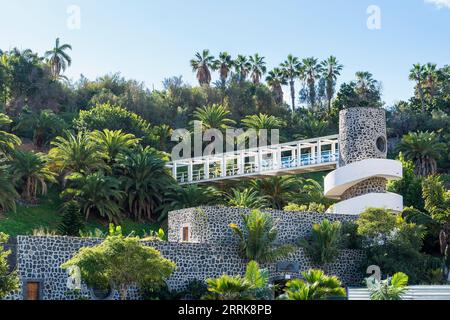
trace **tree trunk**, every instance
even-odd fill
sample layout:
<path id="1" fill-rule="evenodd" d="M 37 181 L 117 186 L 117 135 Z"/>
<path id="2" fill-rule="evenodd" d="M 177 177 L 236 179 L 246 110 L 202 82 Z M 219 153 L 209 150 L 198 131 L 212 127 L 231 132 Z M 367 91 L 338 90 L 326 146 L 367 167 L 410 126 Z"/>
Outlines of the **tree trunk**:
<path id="1" fill-rule="evenodd" d="M 127 294 L 128 290 L 127 286 L 122 285 L 120 288 L 119 292 L 120 294 L 120 299 L 124 301 L 125 300 L 127 300 Z"/>
<path id="2" fill-rule="evenodd" d="M 422 85 L 420 81 L 418 83 L 418 89 L 421 102 L 421 112 L 424 113 L 425 111 L 425 106 L 424 95 Z"/>
<path id="3" fill-rule="evenodd" d="M 290 84 L 291 93 L 292 109 L 292 113 L 296 112 L 295 111 L 295 84 L 293 79 L 291 79 Z"/>

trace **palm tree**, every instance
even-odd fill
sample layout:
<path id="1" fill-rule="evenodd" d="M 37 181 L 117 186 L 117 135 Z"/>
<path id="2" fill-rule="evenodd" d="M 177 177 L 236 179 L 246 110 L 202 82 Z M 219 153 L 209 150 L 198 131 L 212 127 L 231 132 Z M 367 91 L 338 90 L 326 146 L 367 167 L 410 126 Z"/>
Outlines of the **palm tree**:
<path id="1" fill-rule="evenodd" d="M 247 188 L 241 191 L 241 190 L 233 188 L 229 194 L 225 194 L 228 204 L 233 207 L 244 208 L 257 209 L 261 209 L 267 206 L 267 202 L 265 197 L 261 197 L 257 191 Z"/>
<path id="2" fill-rule="evenodd" d="M 257 134 L 263 129 L 267 130 L 278 129 L 285 125 L 285 122 L 281 119 L 277 117 L 271 115 L 263 114 L 253 115 L 247 116 L 240 121 L 247 129 L 251 129 L 255 130 Z"/>
<path id="3" fill-rule="evenodd" d="M 18 137 L 12 134 L 2 130 L 0 130 L 0 156 L 7 154 L 15 148 L 15 146 L 16 146 L 20 145 L 21 141 Z M 0 129 L 4 126 L 8 125 L 12 122 L 6 114 L 0 113 Z"/>
<path id="4" fill-rule="evenodd" d="M 62 192 L 62 196 L 71 198 L 79 203 L 82 212 L 85 216 L 86 222 L 89 218 L 91 213 L 97 213 L 102 217 L 107 217 L 110 222 L 118 223 L 121 210 L 120 204 L 124 198 L 124 193 L 120 189 L 120 183 L 118 179 L 110 176 L 105 176 L 103 172 L 99 171 L 91 174 L 72 173 L 67 179 L 71 182 L 71 188 L 67 188 Z"/>
<path id="5" fill-rule="evenodd" d="M 36 147 L 40 149 L 45 145 L 47 145 L 50 140 L 60 133 L 66 128 L 66 124 L 63 119 L 58 116 L 51 110 L 42 110 L 39 114 L 29 113 L 31 112 L 23 113 L 20 120 L 18 124 L 13 130 L 29 130 L 31 127 L 33 130 L 33 140 Z"/>
<path id="6" fill-rule="evenodd" d="M 214 57 L 210 54 L 209 50 L 205 49 L 201 53 L 197 52 L 194 59 L 190 61 L 193 71 L 197 73 L 197 79 L 200 85 L 209 85 L 211 81 L 211 74 L 210 69 L 214 68 Z"/>
<path id="7" fill-rule="evenodd" d="M 60 45 L 60 38 L 56 38 L 55 46 L 52 50 L 45 52 L 44 57 L 47 58 L 51 68 L 54 79 L 58 79 L 60 77 L 61 71 L 65 71 L 68 66 L 70 66 L 72 61 L 70 56 L 65 52 L 68 50 L 72 50 L 72 47 L 68 44 Z"/>
<path id="8" fill-rule="evenodd" d="M 224 130 L 235 124 L 234 120 L 227 118 L 232 114 L 226 108 L 221 105 L 213 104 L 213 105 L 201 107 L 196 109 L 194 113 L 194 118 L 197 120 L 202 122 L 203 128 L 204 130 L 213 129 L 217 129 Z"/>
<path id="9" fill-rule="evenodd" d="M 413 67 L 410 71 L 409 78 L 409 80 L 417 82 L 416 83 L 416 88 L 420 98 L 421 104 L 422 109 L 421 110 L 423 114 L 425 111 L 425 105 L 424 92 L 423 88 L 425 75 L 425 67 L 418 63 L 413 65 Z"/>
<path id="10" fill-rule="evenodd" d="M 284 95 L 282 87 L 283 85 L 287 85 L 287 81 L 284 75 L 284 74 L 280 68 L 274 68 L 274 69 L 268 72 L 268 76 L 266 78 L 267 83 L 270 87 L 274 95 L 276 103 L 278 104 L 282 104 Z"/>
<path id="11" fill-rule="evenodd" d="M 377 82 L 374 78 L 373 80 L 373 76 L 370 72 L 364 71 L 359 71 L 355 73 L 356 79 L 356 85 L 358 92 L 364 96 L 365 96 L 370 89 L 374 88 Z"/>
<path id="12" fill-rule="evenodd" d="M 234 62 L 230 54 L 226 52 L 221 52 L 219 53 L 219 57 L 214 63 L 214 68 L 215 70 L 219 70 L 220 78 L 222 85 L 226 83 L 229 73 L 231 69 L 234 65 Z"/>
<path id="13" fill-rule="evenodd" d="M 341 281 L 336 276 L 328 276 L 321 270 L 310 270 L 302 273 L 304 280 L 296 279 L 287 282 L 284 294 L 279 298 L 283 300 L 323 300 L 334 297 L 346 297 L 346 292 L 342 285 Z"/>
<path id="14" fill-rule="evenodd" d="M 402 300 L 402 296 L 406 293 L 408 281 L 409 279 L 407 275 L 401 272 L 398 272 L 391 277 L 384 280 L 378 280 L 374 277 L 370 277 L 366 279 L 366 283 L 368 288 L 370 292 L 370 300 Z"/>
<path id="15" fill-rule="evenodd" d="M 249 63 L 250 61 L 251 68 L 250 66 L 252 80 L 254 84 L 259 84 L 262 76 L 266 73 L 267 69 L 266 67 L 266 63 L 264 60 L 265 58 L 256 53 L 254 56 L 250 56 Z"/>
<path id="16" fill-rule="evenodd" d="M 253 180 L 249 183 L 254 189 L 259 191 L 261 195 L 267 197 L 271 207 L 272 208 L 281 210 L 289 201 L 295 193 L 299 191 L 300 189 L 298 181 L 295 177 L 291 176 L 282 176 L 280 177 L 274 177 L 263 179 Z"/>
<path id="17" fill-rule="evenodd" d="M 165 196 L 165 205 L 171 210 L 176 210 L 185 208 L 189 208 L 198 207 L 204 205 L 216 204 L 221 201 L 222 194 L 218 190 L 213 187 L 203 187 L 196 185 L 188 185 L 184 186 L 174 185 L 169 190 Z"/>
<path id="18" fill-rule="evenodd" d="M 90 135 L 88 133 L 80 132 L 76 135 L 68 131 L 66 131 L 65 137 L 58 136 L 51 144 L 55 147 L 49 151 L 49 155 L 56 167 L 62 170 L 66 170 L 68 172 L 79 172 L 88 173 L 95 169 L 104 168 L 105 164 L 103 160 L 106 156 L 101 150 L 100 146 L 92 142 Z"/>
<path id="19" fill-rule="evenodd" d="M 56 174 L 50 170 L 46 163 L 46 158 L 44 154 L 30 152 L 26 151 L 16 150 L 13 154 L 11 164 L 12 173 L 14 182 L 19 185 L 22 190 L 22 198 L 26 201 L 30 202 L 35 201 L 39 190 L 42 196 L 47 193 L 47 183 L 57 183 L 55 178 Z"/>
<path id="20" fill-rule="evenodd" d="M 99 147 L 101 152 L 106 155 L 109 163 L 113 163 L 119 154 L 127 151 L 137 146 L 140 140 L 136 138 L 133 134 L 129 134 L 125 133 L 120 130 L 113 131 L 108 129 L 104 129 L 103 131 L 96 130 L 91 133 L 90 137 L 93 143 L 97 144 Z"/>
<path id="21" fill-rule="evenodd" d="M 324 60 L 321 64 L 323 72 L 323 77 L 326 82 L 326 94 L 328 102 L 328 111 L 332 110 L 331 109 L 331 101 L 334 95 L 335 91 L 336 80 L 343 68 L 343 65 L 339 64 L 338 60 L 334 56 L 330 56 L 327 60 Z"/>
<path id="22" fill-rule="evenodd" d="M 286 61 L 281 64 L 281 67 L 285 78 L 289 80 L 289 82 L 291 93 L 292 108 L 292 112 L 295 112 L 295 80 L 300 74 L 301 63 L 297 57 L 295 57 L 291 54 L 289 54 Z"/>
<path id="23" fill-rule="evenodd" d="M 319 79 L 320 75 L 322 71 L 322 65 L 318 63 L 318 59 L 313 57 L 303 59 L 303 64 L 304 80 L 306 81 L 308 88 L 308 98 L 311 108 L 314 108 L 316 104 L 316 90 L 315 83 L 317 79 Z"/>
<path id="24" fill-rule="evenodd" d="M 235 70 L 239 77 L 240 82 L 241 82 L 245 81 L 250 71 L 251 67 L 251 63 L 250 63 L 245 55 L 238 55 L 234 63 Z"/>
<path id="25" fill-rule="evenodd" d="M 244 277 L 238 276 L 233 276 L 224 275 L 215 279 L 207 279 L 208 293 L 203 299 L 208 300 L 256 300 L 254 299 L 266 300 L 270 299 L 272 295 L 272 287 L 269 283 L 269 273 L 267 269 L 261 269 L 256 261 L 250 261 L 247 266 Z"/>
<path id="26" fill-rule="evenodd" d="M 253 210 L 248 214 L 242 214 L 243 224 L 242 231 L 237 224 L 230 224 L 230 227 L 235 235 L 237 236 L 240 242 L 240 249 L 242 256 L 250 260 L 256 261 L 260 263 L 272 262 L 289 254 L 295 250 L 295 247 L 291 245 L 276 246 L 273 244 L 276 239 L 278 234 L 272 215 L 257 210 Z"/>
<path id="27" fill-rule="evenodd" d="M 435 174 L 437 171 L 437 161 L 442 155 L 442 154 L 446 149 L 446 144 L 439 142 L 439 136 L 434 132 L 411 132 L 403 137 L 402 141 L 397 145 L 397 150 L 402 152 L 405 158 L 405 159 L 413 161 L 415 166 L 415 173 L 421 176 L 426 176 Z"/>
<path id="28" fill-rule="evenodd" d="M 425 83 L 426 85 L 430 101 L 429 102 L 430 106 L 433 104 L 434 96 L 436 92 L 436 85 L 438 80 L 438 76 L 437 65 L 432 63 L 427 63 L 424 68 Z"/>
<path id="29" fill-rule="evenodd" d="M 148 147 L 144 149 L 138 148 L 125 154 L 120 154 L 118 158 L 116 167 L 122 184 L 122 188 L 127 196 L 127 202 L 128 212 L 138 221 L 149 220 L 153 220 L 156 211 L 162 204 L 164 199 L 164 195 L 174 183 L 174 181 L 163 160 L 159 157 L 153 149 Z"/>
<path id="30" fill-rule="evenodd" d="M 16 201 L 19 197 L 19 196 L 16 190 L 13 182 L 13 178 L 10 171 L 10 166 L 6 164 L 6 159 L 0 159 L 0 187 L 1 185 L 0 192 L 0 211 L 16 211 Z"/>

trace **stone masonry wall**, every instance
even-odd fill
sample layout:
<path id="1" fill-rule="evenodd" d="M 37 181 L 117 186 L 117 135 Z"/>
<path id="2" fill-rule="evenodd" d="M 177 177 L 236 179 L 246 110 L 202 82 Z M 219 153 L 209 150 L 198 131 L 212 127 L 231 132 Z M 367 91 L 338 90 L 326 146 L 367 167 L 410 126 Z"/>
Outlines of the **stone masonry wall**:
<path id="1" fill-rule="evenodd" d="M 22 282 L 31 281 L 40 281 L 43 287 L 42 300 L 68 300 L 80 298 L 67 289 L 67 272 L 61 269 L 60 265 L 72 257 L 81 247 L 92 246 L 101 243 L 102 239 L 87 239 L 64 237 L 45 237 L 19 236 L 18 241 L 18 257 L 20 277 Z M 188 283 L 194 279 L 203 280 L 225 274 L 233 275 L 244 274 L 246 263 L 237 255 L 237 246 L 220 246 L 208 244 L 177 243 L 163 242 L 150 242 L 145 244 L 153 247 L 159 250 L 163 256 L 174 261 L 177 265 L 176 270 L 168 281 L 168 286 L 175 291 L 185 289 Z M 354 250 L 343 250 L 337 262 L 329 266 L 329 273 L 337 275 L 345 285 L 361 285 L 362 275 L 359 268 L 360 262 L 363 258 L 362 252 Z M 299 249 L 288 257 L 284 261 L 296 262 L 300 263 L 300 271 L 305 271 L 313 267 L 319 267 L 313 265 L 302 249 Z M 287 273 L 277 272 L 276 263 L 262 266 L 270 270 L 271 279 L 282 279 Z M 138 291 L 134 288 L 129 293 L 128 299 L 139 299 Z M 84 284 L 80 295 L 90 297 L 91 293 Z M 299 277 L 300 273 L 288 273 L 293 277 Z M 114 299 L 118 299 L 118 293 L 114 293 Z"/>
<path id="2" fill-rule="evenodd" d="M 169 242 L 182 242 L 181 230 L 184 225 L 190 227 L 190 237 L 192 242 L 197 242 L 221 245 L 236 245 L 237 241 L 229 227 L 230 222 L 242 226 L 242 220 L 241 215 L 249 212 L 252 210 L 239 208 L 221 207 L 206 207 L 183 209 L 169 213 L 169 229 L 168 236 Z M 275 220 L 278 232 L 277 243 L 292 243 L 296 244 L 300 238 L 303 238 L 309 234 L 314 223 L 319 223 L 325 219 L 332 221 L 355 221 L 358 217 L 354 215 L 324 214 L 303 212 L 287 212 L 276 210 L 262 210 L 271 213 Z"/>

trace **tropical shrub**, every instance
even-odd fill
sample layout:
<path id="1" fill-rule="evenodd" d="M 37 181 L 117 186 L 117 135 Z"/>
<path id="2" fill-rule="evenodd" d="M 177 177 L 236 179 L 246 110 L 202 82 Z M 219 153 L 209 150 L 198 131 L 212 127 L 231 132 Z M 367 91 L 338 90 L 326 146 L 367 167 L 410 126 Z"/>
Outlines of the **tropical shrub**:
<path id="1" fill-rule="evenodd" d="M 141 286 L 146 285 L 147 287 L 151 284 L 154 288 L 158 288 L 164 285 L 165 280 L 170 276 L 175 269 L 176 265 L 171 261 L 162 257 L 159 251 L 153 248 L 145 246 L 140 242 L 138 238 L 124 237 L 121 235 L 115 235 L 107 237 L 100 245 L 92 247 L 86 247 L 81 249 L 68 261 L 61 265 L 61 268 L 66 269 L 76 265 L 80 270 L 81 277 L 90 288 L 107 289 L 109 285 L 118 290 L 122 300 L 126 300 L 128 289 L 133 285 Z"/>
<path id="2" fill-rule="evenodd" d="M 18 145 L 21 143 L 21 140 L 16 136 L 3 130 L 0 130 L 0 156 L 7 154 L 12 150 Z M 12 122 L 8 116 L 2 113 L 0 113 L 0 129 L 5 126 L 10 124 Z"/>
<path id="3" fill-rule="evenodd" d="M 288 212 L 308 212 L 325 213 L 326 209 L 325 205 L 313 202 L 308 205 L 301 205 L 293 203 L 289 203 L 288 205 L 283 208 L 283 211 Z"/>
<path id="4" fill-rule="evenodd" d="M 429 257 L 421 252 L 425 231 L 424 227 L 413 223 L 406 222 L 401 216 L 397 216 L 389 211 L 384 209 L 377 209 L 371 208 L 362 213 L 356 222 L 358 226 L 358 234 L 361 238 L 362 246 L 366 253 L 366 260 L 363 267 L 371 265 L 378 265 L 385 274 L 393 274 L 399 271 L 403 272 L 408 275 L 412 283 L 419 283 L 425 281 L 427 277 L 427 267 Z"/>
<path id="5" fill-rule="evenodd" d="M 8 240 L 8 236 L 5 234 L 0 232 L 0 300 L 2 299 L 12 292 L 19 289 L 19 277 L 17 271 L 10 272 L 10 267 L 7 259 L 11 252 L 11 251 L 5 249 L 4 244 L 6 244 Z"/>
<path id="6" fill-rule="evenodd" d="M 300 245 L 305 249 L 307 253 L 312 259 L 314 263 L 323 266 L 331 263 L 335 261 L 339 254 L 341 230 L 341 223 L 337 221 L 333 223 L 325 219 L 319 224 L 313 224 L 310 236 L 300 241 Z"/>
<path id="7" fill-rule="evenodd" d="M 328 276 L 321 270 L 310 270 L 302 273 L 304 280 L 297 279 L 291 280 L 286 283 L 285 293 L 278 298 L 281 300 L 324 300 L 336 297 L 346 297 L 346 292 L 338 278 L 334 276 Z"/>
<path id="8" fill-rule="evenodd" d="M 243 223 L 243 230 L 240 229 L 237 224 L 229 224 L 235 236 L 240 240 L 240 251 L 241 255 L 249 260 L 253 260 L 260 263 L 271 262 L 283 257 L 293 252 L 296 248 L 292 245 L 286 245 L 276 246 L 273 244 L 277 237 L 277 230 L 273 218 L 270 214 L 262 212 L 258 210 L 252 210 L 250 213 L 242 215 Z"/>
<path id="9" fill-rule="evenodd" d="M 402 272 L 398 272 L 391 277 L 389 277 L 385 280 L 378 280 L 374 277 L 370 277 L 366 279 L 367 288 L 368 288 L 370 292 L 370 296 L 371 300 L 402 300 L 402 296 L 406 293 L 407 289 L 406 287 L 408 284 L 408 276 Z"/>
<path id="10" fill-rule="evenodd" d="M 128 151 L 133 148 L 137 146 L 140 140 L 134 137 L 134 135 L 125 133 L 120 130 L 112 131 L 108 129 L 105 129 L 101 131 L 96 130 L 90 133 L 90 137 L 92 140 L 92 142 L 98 145 L 100 150 L 107 158 L 107 162 L 110 163 L 114 162 L 119 154 Z"/>
<path id="11" fill-rule="evenodd" d="M 269 274 L 267 269 L 260 269 L 258 263 L 254 261 L 250 261 L 247 266 L 246 272 L 244 277 L 238 276 L 232 276 L 224 275 L 215 279 L 207 279 L 207 289 L 209 293 L 202 298 L 206 300 L 255 300 L 262 299 L 266 300 L 271 298 L 272 292 L 272 288 L 269 283 Z"/>
<path id="12" fill-rule="evenodd" d="M 291 199 L 294 194 L 300 190 L 299 181 L 295 177 L 291 176 L 284 176 L 280 177 L 275 177 L 264 179 L 251 180 L 250 184 L 251 188 L 259 191 L 260 195 L 265 197 L 269 203 L 270 207 L 274 209 L 282 209 Z"/>

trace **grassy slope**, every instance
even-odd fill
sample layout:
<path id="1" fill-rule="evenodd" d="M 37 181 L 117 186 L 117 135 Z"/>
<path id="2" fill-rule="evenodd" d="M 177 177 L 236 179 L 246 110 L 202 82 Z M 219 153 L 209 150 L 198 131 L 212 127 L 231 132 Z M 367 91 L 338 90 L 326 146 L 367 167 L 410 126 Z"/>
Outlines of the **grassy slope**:
<path id="1" fill-rule="evenodd" d="M 0 231 L 8 234 L 12 236 L 33 234 L 33 230 L 39 229 L 43 229 L 50 232 L 57 232 L 61 221 L 61 216 L 58 211 L 61 202 L 56 192 L 50 192 L 48 196 L 40 200 L 39 206 L 27 206 L 18 205 L 16 212 L 5 213 L 0 215 Z M 123 233 L 127 235 L 133 232 L 138 235 L 142 235 L 151 230 L 159 230 L 160 224 L 141 224 L 127 219 L 122 222 Z M 102 220 L 92 219 L 87 223 L 87 231 L 93 231 L 97 228 L 104 232 L 108 231 L 108 223 Z"/>

